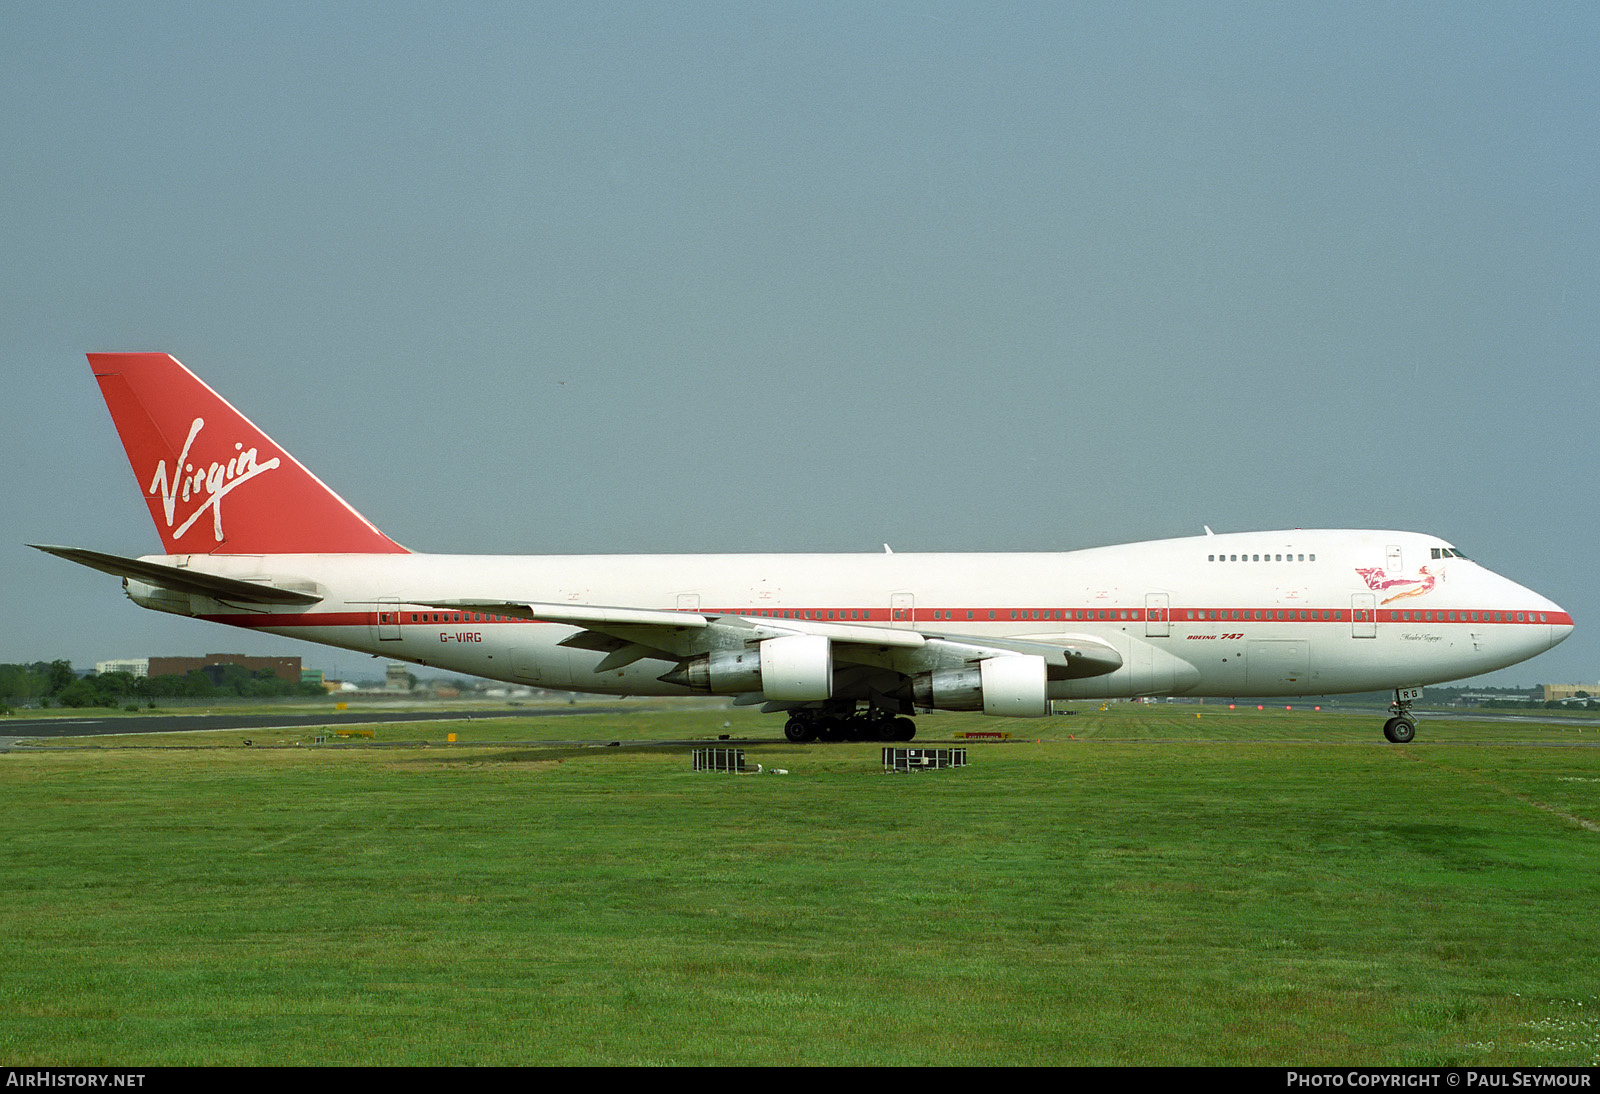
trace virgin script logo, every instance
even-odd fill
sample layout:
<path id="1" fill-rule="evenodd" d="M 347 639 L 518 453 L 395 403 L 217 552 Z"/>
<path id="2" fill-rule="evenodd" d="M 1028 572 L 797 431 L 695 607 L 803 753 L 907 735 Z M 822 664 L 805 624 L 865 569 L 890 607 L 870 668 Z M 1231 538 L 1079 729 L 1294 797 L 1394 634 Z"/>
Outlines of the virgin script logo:
<path id="1" fill-rule="evenodd" d="M 177 518 L 177 506 L 180 501 L 187 507 L 192 501 L 200 502 L 172 533 L 173 540 L 180 539 L 205 512 L 211 511 L 214 539 L 219 544 L 224 538 L 221 500 L 235 489 L 257 476 L 281 466 L 277 456 L 259 464 L 255 447 L 246 449 L 241 441 L 234 444 L 235 454 L 224 463 L 215 462 L 198 466 L 189 460 L 190 451 L 204 424 L 204 419 L 196 417 L 193 421 L 184 446 L 170 472 L 166 460 L 160 461 L 146 493 L 151 496 L 160 495 L 167 528 L 172 529 Z"/>

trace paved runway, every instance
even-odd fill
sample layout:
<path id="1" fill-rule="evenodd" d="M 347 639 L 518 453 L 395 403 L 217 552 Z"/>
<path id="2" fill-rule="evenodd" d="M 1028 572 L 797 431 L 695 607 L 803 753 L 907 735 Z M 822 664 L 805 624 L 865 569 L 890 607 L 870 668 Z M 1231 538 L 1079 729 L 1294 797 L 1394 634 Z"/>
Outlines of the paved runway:
<path id="1" fill-rule="evenodd" d="M 521 708 L 423 711 L 332 711 L 321 713 L 198 714 L 67 718 L 0 718 L 0 740 L 23 738 L 68 737 L 122 734 L 342 726 L 398 722 L 547 717 L 577 714 L 609 714 L 639 711 L 638 707 L 577 705 Z"/>

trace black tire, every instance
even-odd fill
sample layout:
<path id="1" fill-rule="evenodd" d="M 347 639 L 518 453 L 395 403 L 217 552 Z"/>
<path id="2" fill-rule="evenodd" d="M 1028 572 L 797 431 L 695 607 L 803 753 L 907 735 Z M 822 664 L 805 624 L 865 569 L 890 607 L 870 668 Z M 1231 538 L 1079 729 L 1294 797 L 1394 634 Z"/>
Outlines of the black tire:
<path id="1" fill-rule="evenodd" d="M 805 743 L 810 741 L 815 737 L 815 732 L 812 722 L 808 719 L 797 717 L 790 717 L 786 722 L 784 731 L 786 739 L 792 743 Z"/>
<path id="2" fill-rule="evenodd" d="M 1389 720 L 1384 726 L 1384 735 L 1391 743 L 1402 744 L 1410 743 L 1414 739 L 1416 730 L 1415 724 L 1408 719 L 1397 717 Z"/>

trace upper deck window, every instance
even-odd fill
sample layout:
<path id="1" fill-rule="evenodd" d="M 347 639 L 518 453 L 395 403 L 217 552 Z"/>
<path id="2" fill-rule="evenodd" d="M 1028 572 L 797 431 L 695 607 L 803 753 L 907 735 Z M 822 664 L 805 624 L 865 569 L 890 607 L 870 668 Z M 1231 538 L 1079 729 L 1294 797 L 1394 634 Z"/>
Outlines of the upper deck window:
<path id="1" fill-rule="evenodd" d="M 1290 552 L 1279 554 L 1207 554 L 1207 562 L 1316 562 L 1316 554 L 1311 554 Z M 1435 558 L 1442 557 L 1438 552 L 1443 550 L 1446 555 L 1452 554 L 1451 549 L 1443 549 L 1435 548 Z M 1456 557 L 1467 557 L 1457 552 L 1453 552 Z"/>

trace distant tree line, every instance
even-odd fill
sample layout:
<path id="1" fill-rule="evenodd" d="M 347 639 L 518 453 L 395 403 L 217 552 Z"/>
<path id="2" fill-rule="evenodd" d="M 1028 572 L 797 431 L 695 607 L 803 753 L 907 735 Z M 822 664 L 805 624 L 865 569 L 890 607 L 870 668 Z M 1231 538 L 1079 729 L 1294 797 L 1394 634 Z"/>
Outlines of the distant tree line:
<path id="1" fill-rule="evenodd" d="M 0 706 L 117 707 L 173 698 L 320 696 L 327 694 L 319 684 L 280 680 L 270 669 L 253 670 L 234 665 L 154 677 L 140 677 L 121 671 L 79 678 L 67 660 L 23 664 L 0 664 Z"/>
<path id="2" fill-rule="evenodd" d="M 1566 700 L 1545 700 L 1543 687 L 1521 688 L 1455 686 L 1425 688 L 1425 701 L 1452 704 L 1468 702 L 1485 709 L 1591 709 L 1600 707 L 1600 699 L 1593 699 L 1586 691 L 1577 691 L 1574 698 Z"/>

